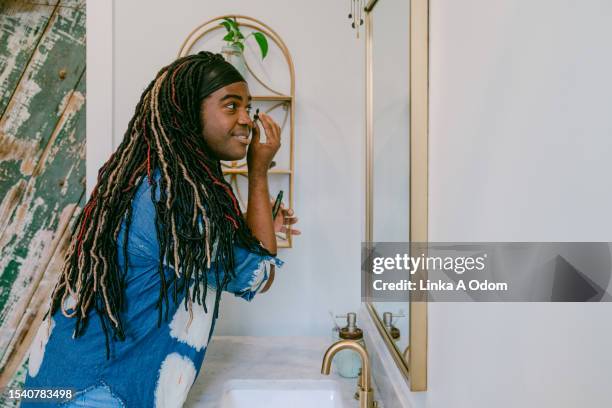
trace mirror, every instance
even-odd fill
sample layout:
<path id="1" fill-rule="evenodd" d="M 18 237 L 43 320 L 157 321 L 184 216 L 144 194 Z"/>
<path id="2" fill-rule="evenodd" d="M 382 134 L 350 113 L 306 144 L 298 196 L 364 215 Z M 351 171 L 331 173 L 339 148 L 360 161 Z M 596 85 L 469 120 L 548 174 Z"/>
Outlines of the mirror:
<path id="1" fill-rule="evenodd" d="M 428 110 L 428 0 L 372 0 L 366 7 L 366 118 L 366 240 L 372 242 L 427 242 L 427 132 Z M 425 391 L 427 386 L 427 303 L 407 294 L 404 301 L 369 303 L 368 308 L 390 352 L 413 391 Z"/>
<path id="2" fill-rule="evenodd" d="M 379 0 L 372 10 L 370 23 L 372 55 L 372 193 L 372 242 L 409 242 L 410 175 L 410 146 L 409 101 L 410 97 L 409 70 L 410 29 L 409 24 L 409 1 Z M 404 302 L 375 302 L 374 307 L 378 316 L 392 336 L 393 343 L 401 354 L 408 345 L 409 326 L 407 316 L 409 298 Z"/>

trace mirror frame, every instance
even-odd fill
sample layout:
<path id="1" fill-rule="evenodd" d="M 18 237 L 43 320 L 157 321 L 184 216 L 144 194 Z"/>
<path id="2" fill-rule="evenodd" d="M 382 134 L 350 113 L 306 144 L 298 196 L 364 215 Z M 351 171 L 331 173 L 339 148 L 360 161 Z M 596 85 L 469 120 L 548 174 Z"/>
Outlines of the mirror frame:
<path id="1" fill-rule="evenodd" d="M 409 236 L 411 242 L 428 242 L 428 154 L 429 80 L 429 0 L 410 0 L 410 70 L 409 74 L 410 91 L 409 95 L 410 111 L 410 181 Z M 427 391 L 427 325 L 428 305 L 426 300 L 417 301 L 410 299 L 409 304 L 409 347 L 402 355 L 395 346 L 393 341 L 383 325 L 371 302 L 366 303 L 366 307 L 395 362 L 409 385 L 411 391 Z M 366 241 L 372 242 L 373 220 L 373 109 L 372 12 L 379 0 L 370 0 L 365 8 L 366 68 L 366 199 L 365 207 L 366 217 Z M 421 271 L 420 279 L 426 279 L 426 271 Z"/>

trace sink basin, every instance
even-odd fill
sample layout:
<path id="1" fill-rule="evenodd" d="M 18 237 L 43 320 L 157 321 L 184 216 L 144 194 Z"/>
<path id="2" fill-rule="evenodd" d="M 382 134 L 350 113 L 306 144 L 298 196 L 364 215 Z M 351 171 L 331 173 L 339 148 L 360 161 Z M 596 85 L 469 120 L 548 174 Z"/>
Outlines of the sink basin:
<path id="1" fill-rule="evenodd" d="M 340 386 L 334 380 L 232 380 L 225 383 L 224 389 L 221 401 L 221 408 L 310 408 L 314 407 L 321 408 L 346 408 L 341 399 Z"/>

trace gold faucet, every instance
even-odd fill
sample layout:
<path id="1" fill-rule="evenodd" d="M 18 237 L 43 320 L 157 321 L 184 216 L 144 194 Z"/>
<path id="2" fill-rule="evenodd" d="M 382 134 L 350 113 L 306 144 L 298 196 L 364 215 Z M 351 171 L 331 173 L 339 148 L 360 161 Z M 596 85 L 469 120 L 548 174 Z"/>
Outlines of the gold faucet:
<path id="1" fill-rule="evenodd" d="M 324 354 L 321 371 L 322 374 L 329 375 L 331 367 L 332 360 L 336 353 L 345 349 L 351 349 L 355 351 L 360 355 L 362 364 L 362 371 L 360 377 L 360 381 L 358 385 L 359 389 L 359 394 L 360 408 L 374 408 L 376 405 L 373 399 L 373 391 L 371 387 L 370 360 L 365 348 L 359 343 L 353 340 L 340 340 L 331 345 Z"/>

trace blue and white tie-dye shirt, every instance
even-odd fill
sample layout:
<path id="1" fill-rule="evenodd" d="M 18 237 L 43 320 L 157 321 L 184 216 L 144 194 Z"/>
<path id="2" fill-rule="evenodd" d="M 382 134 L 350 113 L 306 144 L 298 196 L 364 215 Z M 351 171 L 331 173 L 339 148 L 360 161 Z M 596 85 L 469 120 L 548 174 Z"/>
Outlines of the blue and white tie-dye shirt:
<path id="1" fill-rule="evenodd" d="M 209 271 L 209 285 L 206 297 L 207 312 L 196 302 L 192 303 L 193 317 L 190 322 L 190 312 L 185 310 L 184 295 L 179 294 L 179 303 L 175 306 L 172 295 L 177 276 L 173 268 L 166 266 L 164 270 L 169 291 L 169 320 L 162 319 L 162 326 L 158 328 L 158 310 L 156 306 L 159 297 L 160 279 L 158 270 L 159 250 L 155 222 L 155 211 L 151 196 L 151 187 L 146 176 L 138 188 L 133 201 L 132 223 L 129 229 L 128 245 L 129 257 L 126 281 L 126 309 L 122 316 L 126 337 L 125 341 L 110 341 L 110 361 L 106 355 L 106 343 L 99 317 L 95 310 L 91 311 L 87 328 L 82 336 L 73 340 L 75 319 L 67 318 L 59 310 L 49 319 L 44 320 L 31 347 L 25 388 L 68 388 L 79 391 L 93 388 L 102 384 L 109 387 L 113 395 L 121 400 L 126 407 L 181 407 L 200 370 L 215 323 L 213 316 L 216 291 L 213 272 Z M 271 264 L 281 267 L 282 261 L 275 257 L 255 254 L 235 245 L 235 278 L 228 285 L 226 290 L 249 301 L 264 287 L 269 275 Z M 124 268 L 123 248 L 124 224 L 118 238 L 119 264 Z M 24 402 L 22 406 L 42 407 L 50 404 Z M 159 180 L 159 170 L 154 175 Z"/>

